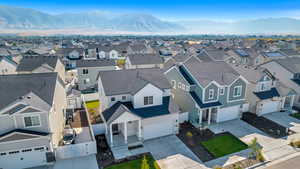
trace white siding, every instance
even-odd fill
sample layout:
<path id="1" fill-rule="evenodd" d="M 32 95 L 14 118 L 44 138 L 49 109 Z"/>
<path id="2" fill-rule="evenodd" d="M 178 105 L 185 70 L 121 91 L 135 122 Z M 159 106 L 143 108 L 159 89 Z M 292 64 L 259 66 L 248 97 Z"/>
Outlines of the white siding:
<path id="1" fill-rule="evenodd" d="M 163 93 L 164 92 L 159 89 L 151 84 L 147 84 L 146 86 L 135 94 L 133 98 L 133 104 L 135 108 L 139 108 L 151 106 L 157 105 L 161 105 L 162 103 Z M 153 96 L 153 104 L 151 105 L 144 105 L 144 97 L 146 96 Z"/>

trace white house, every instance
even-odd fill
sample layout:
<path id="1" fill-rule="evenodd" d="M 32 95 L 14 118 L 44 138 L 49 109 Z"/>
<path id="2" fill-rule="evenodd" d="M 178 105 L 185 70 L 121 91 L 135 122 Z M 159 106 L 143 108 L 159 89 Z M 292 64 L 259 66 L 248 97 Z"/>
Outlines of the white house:
<path id="1" fill-rule="evenodd" d="M 9 74 L 15 74 L 16 72 L 17 67 L 17 63 L 13 61 L 13 60 L 6 56 L 0 56 L 0 75 Z"/>
<path id="2" fill-rule="evenodd" d="M 120 70 L 100 72 L 98 80 L 99 94 L 100 96 L 102 117 L 104 120 L 106 128 L 106 137 L 111 147 L 126 145 L 129 147 L 141 144 L 145 140 L 178 133 L 178 128 L 179 108 L 174 103 L 171 96 L 171 86 L 161 70 L 157 69 L 131 69 L 129 70 Z"/>

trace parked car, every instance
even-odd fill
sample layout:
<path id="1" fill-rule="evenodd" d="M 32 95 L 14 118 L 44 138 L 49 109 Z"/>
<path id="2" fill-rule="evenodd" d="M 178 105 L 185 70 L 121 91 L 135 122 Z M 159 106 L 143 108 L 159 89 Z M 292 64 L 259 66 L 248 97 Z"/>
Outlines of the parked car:
<path id="1" fill-rule="evenodd" d="M 63 144 L 66 145 L 73 144 L 75 143 L 75 139 L 76 135 L 75 130 L 71 128 L 68 128 L 64 129 Z"/>

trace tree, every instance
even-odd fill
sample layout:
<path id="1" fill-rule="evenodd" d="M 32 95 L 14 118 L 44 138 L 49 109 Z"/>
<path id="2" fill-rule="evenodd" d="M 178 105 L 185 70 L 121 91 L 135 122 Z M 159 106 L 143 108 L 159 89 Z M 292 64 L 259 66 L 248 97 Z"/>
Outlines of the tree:
<path id="1" fill-rule="evenodd" d="M 249 146 L 250 149 L 252 149 L 251 155 L 255 157 L 256 159 L 260 161 L 264 161 L 265 160 L 262 154 L 262 150 L 260 146 L 259 146 L 257 142 L 257 138 L 254 138 L 251 142 Z"/>
<path id="2" fill-rule="evenodd" d="M 142 162 L 141 169 L 150 169 L 149 164 L 148 164 L 146 156 L 144 155 Z"/>

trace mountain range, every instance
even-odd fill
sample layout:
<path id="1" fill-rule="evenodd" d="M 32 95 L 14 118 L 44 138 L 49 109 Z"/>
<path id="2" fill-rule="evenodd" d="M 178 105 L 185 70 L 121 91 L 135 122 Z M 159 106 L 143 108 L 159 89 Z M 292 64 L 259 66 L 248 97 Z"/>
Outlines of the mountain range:
<path id="1" fill-rule="evenodd" d="M 165 21 L 151 15 L 139 13 L 130 13 L 120 14 L 98 11 L 94 11 L 75 13 L 50 14 L 32 9 L 7 6 L 0 6 L 0 30 L 4 31 L 12 29 L 19 30 L 46 30 L 53 29 L 51 30 L 60 29 L 91 29 L 104 32 L 137 32 L 160 33 L 194 34 L 300 34 L 300 20 L 291 18 L 270 18 L 247 20 L 243 20 L 232 22 L 219 22 L 208 20 L 196 20 L 190 21 L 186 20 L 178 21 Z"/>

